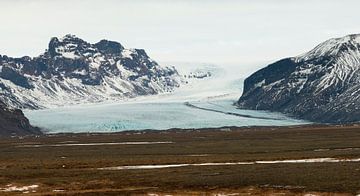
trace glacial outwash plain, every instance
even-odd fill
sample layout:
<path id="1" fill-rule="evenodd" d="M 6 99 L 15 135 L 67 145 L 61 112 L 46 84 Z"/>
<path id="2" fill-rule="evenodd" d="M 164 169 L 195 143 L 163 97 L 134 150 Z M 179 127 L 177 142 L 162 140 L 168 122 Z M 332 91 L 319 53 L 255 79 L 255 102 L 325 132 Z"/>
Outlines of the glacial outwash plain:
<path id="1" fill-rule="evenodd" d="M 303 195 L 307 194 L 322 195 L 352 195 L 357 193 L 360 188 L 359 181 L 360 136 L 359 127 L 355 125 L 341 126 L 318 126 L 312 125 L 296 127 L 257 127 L 241 128 L 231 127 L 212 129 L 193 129 L 183 130 L 175 129 L 163 131 L 142 131 L 96 134 L 87 133 L 71 134 L 61 134 L 33 137 L 2 139 L 0 143 L 0 173 L 1 195 L 16 195 L 24 193 L 28 195 L 249 195 Z"/>

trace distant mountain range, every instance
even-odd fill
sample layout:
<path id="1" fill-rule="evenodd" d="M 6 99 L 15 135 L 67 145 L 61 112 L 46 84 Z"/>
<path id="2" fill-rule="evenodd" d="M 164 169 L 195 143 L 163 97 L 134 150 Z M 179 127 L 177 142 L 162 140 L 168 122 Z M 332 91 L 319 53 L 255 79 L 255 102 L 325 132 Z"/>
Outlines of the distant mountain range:
<path id="1" fill-rule="evenodd" d="M 350 123 L 360 121 L 360 35 L 349 35 L 344 37 L 327 40 L 308 52 L 299 56 L 280 60 L 256 72 L 246 79 L 244 83 L 243 93 L 238 102 L 239 107 L 250 109 L 276 111 L 285 113 L 300 118 L 316 122 L 331 123 Z"/>
<path id="2" fill-rule="evenodd" d="M 126 49 L 120 43 L 106 40 L 102 40 L 94 44 L 89 43 L 73 35 L 67 35 L 61 38 L 52 38 L 46 51 L 38 56 L 33 58 L 27 56 L 20 58 L 13 58 L 0 55 L 0 100 L 10 106 L 17 108 L 23 108 L 36 109 L 82 103 L 97 102 L 108 100 L 116 100 L 143 95 L 155 94 L 172 91 L 181 84 L 181 78 L 174 67 L 165 67 L 161 66 L 149 57 L 143 49 Z"/>

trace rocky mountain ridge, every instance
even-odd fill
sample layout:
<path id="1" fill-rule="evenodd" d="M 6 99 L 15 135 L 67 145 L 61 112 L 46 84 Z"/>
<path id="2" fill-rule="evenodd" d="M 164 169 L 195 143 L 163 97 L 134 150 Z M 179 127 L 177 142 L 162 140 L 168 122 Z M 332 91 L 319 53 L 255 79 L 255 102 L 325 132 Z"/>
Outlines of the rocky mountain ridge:
<path id="1" fill-rule="evenodd" d="M 243 93 L 237 104 L 241 108 L 276 111 L 285 113 L 295 117 L 316 122 L 331 123 L 351 123 L 360 121 L 360 34 L 354 34 L 343 37 L 331 39 L 320 44 L 310 51 L 296 57 L 286 58 L 269 65 L 253 74 L 244 81 L 244 86 Z"/>
<path id="2" fill-rule="evenodd" d="M 13 58 L 6 56 L 0 56 L 0 100 L 12 107 L 19 108 L 36 109 L 82 103 L 99 102 L 107 100 L 119 100 L 139 96 L 168 92 L 172 91 L 182 83 L 179 75 L 174 67 L 163 67 L 158 64 L 148 56 L 144 50 L 140 49 L 126 49 L 120 43 L 106 40 L 102 40 L 94 44 L 89 43 L 73 35 L 67 35 L 61 38 L 52 38 L 49 43 L 48 49 L 42 54 L 36 57 L 30 57 L 26 56 L 19 58 Z"/>

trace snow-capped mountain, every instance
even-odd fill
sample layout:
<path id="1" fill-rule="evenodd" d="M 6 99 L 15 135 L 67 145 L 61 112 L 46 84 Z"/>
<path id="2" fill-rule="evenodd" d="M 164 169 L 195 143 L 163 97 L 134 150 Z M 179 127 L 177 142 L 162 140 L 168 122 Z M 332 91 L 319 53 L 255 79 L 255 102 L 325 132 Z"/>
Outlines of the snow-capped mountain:
<path id="1" fill-rule="evenodd" d="M 98 102 L 108 100 L 116 100 L 133 97 L 141 95 L 146 95 L 172 91 L 180 85 L 181 79 L 179 75 L 174 67 L 163 67 L 148 57 L 144 50 L 140 49 L 126 49 L 119 43 L 106 40 L 102 40 L 94 44 L 89 43 L 73 35 L 67 35 L 62 38 L 52 38 L 46 51 L 42 54 L 33 58 L 29 57 L 15 58 L 0 55 L 0 100 L 11 106 L 18 108 L 26 108 L 35 109 L 81 103 Z"/>
<path id="2" fill-rule="evenodd" d="M 17 109 L 10 108 L 4 103 L 0 101 L 0 137 L 3 136 L 25 135 L 30 135 L 32 134 L 37 135 L 41 134 L 40 130 L 37 128 L 30 125 L 29 121 L 24 115 L 21 110 Z"/>
<path id="3" fill-rule="evenodd" d="M 327 40 L 308 52 L 294 58 L 286 58 L 269 65 L 253 74 L 245 80 L 243 94 L 238 101 L 238 105 L 242 108 L 277 111 L 283 112 L 297 117 L 317 122 L 338 123 L 344 123 L 360 121 L 360 34 Z"/>

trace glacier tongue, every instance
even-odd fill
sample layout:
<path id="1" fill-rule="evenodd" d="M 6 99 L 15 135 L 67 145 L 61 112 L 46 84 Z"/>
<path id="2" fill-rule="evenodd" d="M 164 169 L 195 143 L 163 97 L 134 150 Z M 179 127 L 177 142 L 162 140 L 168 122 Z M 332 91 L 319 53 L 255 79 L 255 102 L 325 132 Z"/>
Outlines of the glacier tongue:
<path id="1" fill-rule="evenodd" d="M 241 81 L 237 73 L 243 73 L 242 66 L 235 66 L 226 70 L 212 65 L 205 65 L 191 64 L 187 69 L 183 66 L 179 66 L 179 73 L 185 77 L 188 83 L 177 88 L 174 92 L 147 96 L 141 96 L 125 101 L 113 101 L 98 103 L 84 104 L 68 107 L 62 107 L 39 110 L 25 110 L 25 114 L 33 124 L 47 130 L 51 133 L 64 132 L 105 132 L 131 130 L 142 130 L 147 129 L 158 130 L 162 130 L 174 128 L 183 128 L 185 129 L 219 127 L 226 126 L 266 126 L 297 125 L 307 123 L 307 122 L 295 120 L 278 113 L 244 110 L 239 110 L 233 104 L 240 94 L 239 90 Z M 227 127 L 220 130 L 229 130 Z"/>

